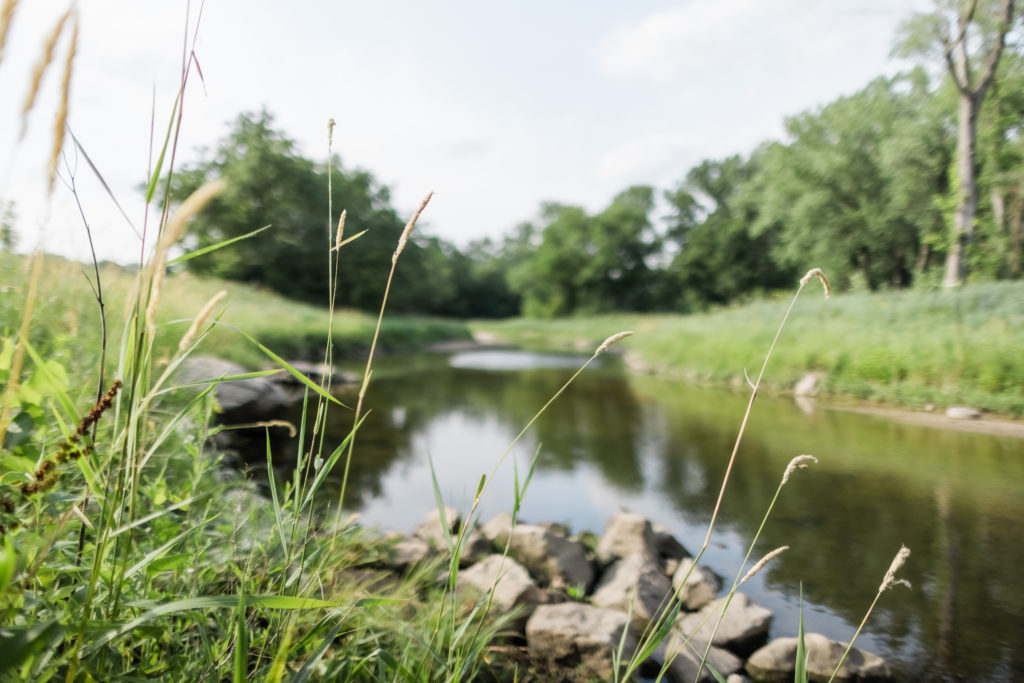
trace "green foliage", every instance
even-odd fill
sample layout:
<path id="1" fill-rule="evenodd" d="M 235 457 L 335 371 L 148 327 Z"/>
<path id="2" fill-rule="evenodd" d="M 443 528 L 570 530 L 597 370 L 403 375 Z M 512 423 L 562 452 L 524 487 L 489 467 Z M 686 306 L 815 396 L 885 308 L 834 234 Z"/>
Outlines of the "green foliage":
<path id="1" fill-rule="evenodd" d="M 14 208 L 14 201 L 0 201 L 0 250 L 7 251 L 12 251 L 15 247 L 17 243 L 17 234 L 15 230 L 15 226 L 17 218 Z"/>
<path id="2" fill-rule="evenodd" d="M 523 298 L 524 313 L 532 316 L 549 317 L 580 312 L 592 313 L 621 310 L 649 310 L 655 307 L 654 292 L 655 277 L 647 261 L 660 251 L 660 241 L 654 233 L 649 216 L 653 206 L 653 188 L 637 185 L 620 193 L 604 211 L 591 217 L 582 208 L 550 203 L 543 207 L 539 244 L 514 267 L 509 276 L 510 287 Z"/>

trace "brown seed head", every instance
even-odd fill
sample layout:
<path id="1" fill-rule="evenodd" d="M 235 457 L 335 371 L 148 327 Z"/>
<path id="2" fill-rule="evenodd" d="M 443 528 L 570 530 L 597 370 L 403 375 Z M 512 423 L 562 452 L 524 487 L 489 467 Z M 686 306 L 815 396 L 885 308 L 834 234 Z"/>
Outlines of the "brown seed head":
<path id="1" fill-rule="evenodd" d="M 611 346 L 621 340 L 634 334 L 634 331 L 622 331 L 610 336 L 598 347 L 594 354 L 595 357 L 600 355 L 606 351 Z"/>
<path id="2" fill-rule="evenodd" d="M 817 458 L 811 455 L 801 455 L 792 459 L 785 470 L 782 480 L 782 485 L 786 484 L 793 472 L 794 472 L 798 469 L 806 469 L 810 464 L 819 462 Z"/>
<path id="3" fill-rule="evenodd" d="M 28 92 L 23 103 L 22 112 L 22 127 L 20 135 L 23 138 L 27 129 L 28 116 L 34 105 L 37 97 L 42 79 L 47 69 L 52 62 L 55 48 L 65 24 L 71 13 L 70 8 L 60 18 L 44 42 L 43 51 L 33 68 Z"/>
<path id="4" fill-rule="evenodd" d="M 226 290 L 220 290 L 204 305 L 193 321 L 190 327 L 179 343 L 178 347 L 179 351 L 184 351 L 196 336 L 198 332 L 215 306 L 228 295 Z"/>
<path id="5" fill-rule="evenodd" d="M 431 199 L 433 192 L 430 192 L 422 201 L 406 225 L 401 235 L 397 246 L 392 258 L 393 264 L 397 263 L 398 258 L 404 249 L 411 233 L 421 213 Z"/>
<path id="6" fill-rule="evenodd" d="M 805 285 L 813 278 L 817 277 L 822 283 L 824 290 L 824 295 L 827 300 L 830 296 L 830 284 L 828 279 L 820 268 L 812 268 L 801 278 L 800 282 L 801 288 Z"/>
<path id="7" fill-rule="evenodd" d="M 54 124 L 52 149 L 48 169 L 48 193 L 52 193 L 60 154 L 63 147 L 65 136 L 73 61 L 77 51 L 79 24 L 77 14 L 74 20 L 71 39 L 64 65 L 61 87 L 61 96 Z"/>
<path id="8" fill-rule="evenodd" d="M 737 585 L 741 585 L 751 578 L 764 568 L 770 561 L 785 551 L 788 550 L 789 546 L 782 546 L 770 552 L 760 559 L 744 576 Z"/>
<path id="9" fill-rule="evenodd" d="M 3 59 L 4 48 L 15 10 L 18 4 L 18 0 L 5 0 L 2 7 L 0 7 L 0 63 Z"/>
<path id="10" fill-rule="evenodd" d="M 893 560 L 879 588 L 880 593 L 897 584 L 902 584 L 908 588 L 912 587 L 910 583 L 903 579 L 896 579 L 896 572 L 901 568 L 910 554 L 910 550 L 906 546 L 902 546 Z"/>

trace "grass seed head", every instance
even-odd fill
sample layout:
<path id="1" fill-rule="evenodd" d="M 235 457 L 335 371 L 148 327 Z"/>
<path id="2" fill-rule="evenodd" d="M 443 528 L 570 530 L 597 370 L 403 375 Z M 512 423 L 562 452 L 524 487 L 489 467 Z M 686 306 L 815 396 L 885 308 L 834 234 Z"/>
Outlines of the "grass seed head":
<path id="1" fill-rule="evenodd" d="M 4 0 L 3 6 L 0 9 L 0 62 L 3 61 L 4 48 L 13 18 L 13 16 L 18 4 L 18 0 Z"/>
<path id="2" fill-rule="evenodd" d="M 393 265 L 395 264 L 405 247 L 413 229 L 421 213 L 432 197 L 433 192 L 430 192 L 422 201 L 406 225 L 404 229 L 392 258 Z"/>
<path id="3" fill-rule="evenodd" d="M 785 470 L 782 480 L 782 485 L 786 484 L 793 472 L 794 472 L 798 469 L 806 469 L 810 464 L 819 462 L 817 458 L 811 455 L 801 455 L 792 459 Z"/>
<path id="4" fill-rule="evenodd" d="M 55 118 L 53 134 L 53 142 L 48 169 L 48 193 L 52 193 L 60 154 L 64 144 L 73 61 L 77 52 L 79 25 L 78 19 L 76 14 L 73 25 L 71 37 L 62 75 L 61 96 L 57 112 Z"/>
<path id="5" fill-rule="evenodd" d="M 200 329 L 216 305 L 227 296 L 227 290 L 220 290 L 207 302 L 199 312 L 186 333 L 180 341 L 178 347 L 179 351 L 184 351 L 197 335 Z"/>
<path id="6" fill-rule="evenodd" d="M 812 268 L 801 278 L 800 283 L 801 287 L 805 285 L 813 278 L 817 277 L 822 283 L 824 290 L 824 295 L 827 300 L 830 296 L 831 289 L 829 281 L 827 277 L 820 268 Z"/>
<path id="7" fill-rule="evenodd" d="M 34 105 L 37 97 L 42 79 L 47 69 L 53 60 L 53 54 L 57 43 L 63 31 L 64 26 L 71 13 L 70 8 L 60 18 L 44 42 L 43 51 L 33 68 L 29 89 L 23 103 L 22 110 L 22 126 L 20 136 L 24 137 L 27 128 L 28 116 Z"/>
<path id="8" fill-rule="evenodd" d="M 344 233 L 344 229 L 347 212 L 346 210 L 342 210 L 341 215 L 340 213 L 336 234 L 335 243 L 331 250 L 331 251 L 335 251 L 339 250 L 342 244 Z"/>
<path id="9" fill-rule="evenodd" d="M 783 552 L 789 549 L 789 546 L 782 546 L 770 552 L 760 559 L 744 576 L 737 585 L 741 585 L 750 579 L 760 571 L 772 560 Z"/>
<path id="10" fill-rule="evenodd" d="M 594 354 L 595 357 L 600 355 L 606 351 L 611 346 L 621 340 L 634 334 L 634 331 L 622 331 L 610 336 L 598 347 Z"/>
<path id="11" fill-rule="evenodd" d="M 227 184 L 222 178 L 205 183 L 186 198 L 170 218 L 165 226 L 158 243 L 158 250 L 164 253 L 180 239 L 184 232 L 187 221 L 199 212 L 205 205 L 226 188 Z"/>
<path id="12" fill-rule="evenodd" d="M 879 588 L 879 593 L 883 592 L 888 589 L 897 584 L 902 584 L 908 588 L 912 587 L 908 580 L 901 579 L 897 579 L 896 574 L 903 565 L 910 554 L 910 550 L 906 546 L 902 546 L 893 560 Z"/>

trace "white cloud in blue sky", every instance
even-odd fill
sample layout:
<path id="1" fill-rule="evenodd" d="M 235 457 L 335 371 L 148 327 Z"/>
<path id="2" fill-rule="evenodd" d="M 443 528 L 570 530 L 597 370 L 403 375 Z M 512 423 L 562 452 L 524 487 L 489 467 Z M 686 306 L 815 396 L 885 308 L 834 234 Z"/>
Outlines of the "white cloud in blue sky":
<path id="1" fill-rule="evenodd" d="M 391 188 L 398 208 L 407 213 L 429 189 L 437 192 L 425 216 L 430 231 L 457 242 L 501 233 L 534 216 L 541 200 L 556 200 L 597 210 L 628 184 L 649 183 L 665 190 L 701 159 L 748 152 L 765 139 L 781 136 L 784 117 L 858 90 L 875 76 L 898 70 L 888 57 L 896 25 L 912 11 L 929 8 L 929 0 L 692 0 L 688 2 L 590 2 L 446 3 L 207 0 L 196 49 L 206 85 L 194 78 L 187 93 L 179 163 L 197 159 L 196 147 L 213 147 L 239 112 L 266 107 L 307 156 L 326 156 L 326 120 L 336 119 L 335 148 L 347 166 L 367 168 Z M 142 202 L 136 189 L 145 179 L 154 91 L 158 132 L 166 127 L 180 66 L 185 2 L 81 1 L 82 45 L 76 64 L 70 123 L 134 220 L 142 225 Z M 15 145 L 21 99 L 42 36 L 64 7 L 59 2 L 21 3 L 0 74 L 0 196 L 18 201 L 24 249 L 42 238 L 47 249 L 81 257 L 88 251 L 74 204 L 59 186 L 48 223 L 41 212 L 42 181 L 58 76 L 49 74 L 25 142 Z M 80 165 L 79 184 L 102 256 L 128 261 L 139 251 L 136 239 Z"/>

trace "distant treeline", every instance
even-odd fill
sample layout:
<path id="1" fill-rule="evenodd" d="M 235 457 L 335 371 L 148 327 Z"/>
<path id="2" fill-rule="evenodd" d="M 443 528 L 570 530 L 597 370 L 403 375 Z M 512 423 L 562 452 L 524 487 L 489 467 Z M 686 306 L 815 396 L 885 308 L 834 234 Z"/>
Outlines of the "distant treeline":
<path id="1" fill-rule="evenodd" d="M 877 78 L 859 92 L 786 120 L 786 140 L 764 144 L 749 155 L 702 161 L 664 195 L 669 215 L 656 215 L 657 190 L 647 185 L 626 188 L 598 213 L 555 202 L 543 204 L 536 219 L 519 225 L 499 239 L 485 239 L 462 248 L 420 232 L 403 254 L 390 295 L 393 310 L 462 317 L 550 316 L 617 311 L 691 311 L 790 286 L 810 265 L 824 268 L 838 289 L 900 288 L 939 282 L 951 238 L 950 226 L 956 203 L 957 90 L 949 81 L 934 87 L 922 69 L 891 78 Z M 297 300 L 326 303 L 328 278 L 327 165 L 299 156 L 292 141 L 274 128 L 271 114 L 242 114 L 212 157 L 173 176 L 172 195 L 178 201 L 211 177 L 227 178 L 229 187 L 190 225 L 191 247 L 204 247 L 269 224 L 273 229 L 186 263 L 195 272 L 261 284 Z M 972 280 L 1020 278 L 1024 205 L 1024 57 L 1007 50 L 978 119 L 978 209 L 967 257 Z M 334 214 L 347 210 L 347 235 L 368 231 L 344 247 L 337 277 L 337 305 L 370 310 L 379 306 L 385 274 L 404 223 L 385 189 L 367 171 L 346 169 L 335 158 L 331 178 Z"/>

